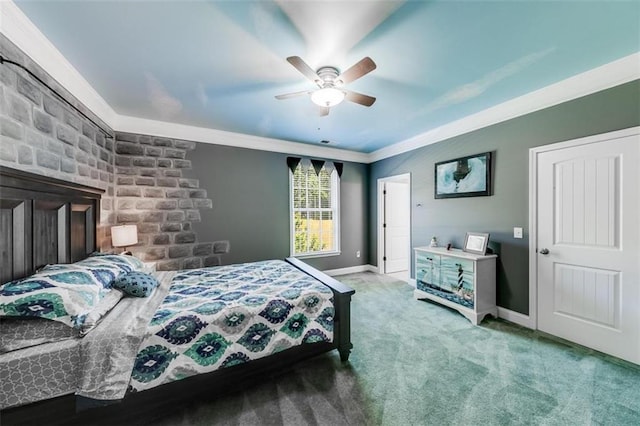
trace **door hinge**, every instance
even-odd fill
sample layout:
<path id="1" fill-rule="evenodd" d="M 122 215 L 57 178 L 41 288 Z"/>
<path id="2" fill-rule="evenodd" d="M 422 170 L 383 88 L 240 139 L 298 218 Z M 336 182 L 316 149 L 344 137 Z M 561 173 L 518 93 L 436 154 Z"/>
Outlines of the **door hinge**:
<path id="1" fill-rule="evenodd" d="M 386 261 L 387 259 L 385 255 L 383 258 L 383 261 Z"/>
<path id="2" fill-rule="evenodd" d="M 386 195 L 387 193 L 387 191 L 385 190 L 383 190 L 383 195 Z"/>
<path id="3" fill-rule="evenodd" d="M 385 222 L 382 226 L 384 227 L 382 228 L 387 228 L 385 227 L 387 226 Z"/>

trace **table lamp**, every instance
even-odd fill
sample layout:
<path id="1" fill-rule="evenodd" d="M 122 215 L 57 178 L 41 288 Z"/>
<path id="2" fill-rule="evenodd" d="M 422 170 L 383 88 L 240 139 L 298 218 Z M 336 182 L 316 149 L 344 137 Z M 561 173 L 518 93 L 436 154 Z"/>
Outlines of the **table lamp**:
<path id="1" fill-rule="evenodd" d="M 123 254 L 131 255 L 132 253 L 126 249 L 128 248 L 126 247 L 134 245 L 138 243 L 137 229 L 137 225 L 120 225 L 111 227 L 112 247 L 123 247 Z"/>

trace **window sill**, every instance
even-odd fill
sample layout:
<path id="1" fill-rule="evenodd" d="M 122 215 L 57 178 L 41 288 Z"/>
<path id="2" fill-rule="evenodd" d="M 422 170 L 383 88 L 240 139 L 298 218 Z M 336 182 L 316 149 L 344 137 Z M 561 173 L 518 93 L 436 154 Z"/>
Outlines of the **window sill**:
<path id="1" fill-rule="evenodd" d="M 292 257 L 299 258 L 299 259 L 312 258 L 328 257 L 337 256 L 341 255 L 341 251 L 331 251 L 333 252 L 314 253 L 308 254 L 292 255 Z"/>

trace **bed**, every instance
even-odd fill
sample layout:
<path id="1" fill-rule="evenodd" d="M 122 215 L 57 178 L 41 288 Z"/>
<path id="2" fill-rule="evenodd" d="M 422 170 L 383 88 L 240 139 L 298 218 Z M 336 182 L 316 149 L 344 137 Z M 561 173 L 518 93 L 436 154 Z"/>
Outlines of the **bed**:
<path id="1" fill-rule="evenodd" d="M 2 282 L 7 283 L 1 292 L 0 359 L 0 404 L 4 421 L 44 420 L 52 406 L 62 417 L 90 407 L 97 413 L 96 406 L 149 407 L 206 392 L 208 396 L 251 382 L 253 377 L 287 367 L 292 363 L 325 352 L 337 350 L 342 361 L 347 361 L 351 350 L 350 331 L 350 299 L 355 291 L 295 258 L 180 271 L 150 272 L 133 256 L 96 254 L 101 190 L 0 167 L 0 219 Z M 145 297 L 131 297 L 131 281 L 135 291 L 146 291 Z"/>

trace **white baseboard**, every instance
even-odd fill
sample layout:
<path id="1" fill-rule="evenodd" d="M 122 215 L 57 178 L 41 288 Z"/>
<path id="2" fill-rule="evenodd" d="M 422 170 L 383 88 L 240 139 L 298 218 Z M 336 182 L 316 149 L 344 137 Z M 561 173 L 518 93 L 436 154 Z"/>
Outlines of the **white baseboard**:
<path id="1" fill-rule="evenodd" d="M 324 270 L 323 272 L 328 275 L 331 276 L 343 275 L 355 273 L 366 272 L 377 272 L 377 267 L 368 264 L 366 265 L 359 265 L 350 267 L 328 270 Z"/>
<path id="2" fill-rule="evenodd" d="M 529 315 L 522 314 L 502 307 L 498 307 L 498 317 L 510 322 L 514 323 L 527 328 L 535 329 L 535 325 L 532 324 L 532 321 Z"/>

